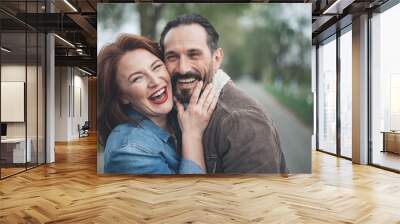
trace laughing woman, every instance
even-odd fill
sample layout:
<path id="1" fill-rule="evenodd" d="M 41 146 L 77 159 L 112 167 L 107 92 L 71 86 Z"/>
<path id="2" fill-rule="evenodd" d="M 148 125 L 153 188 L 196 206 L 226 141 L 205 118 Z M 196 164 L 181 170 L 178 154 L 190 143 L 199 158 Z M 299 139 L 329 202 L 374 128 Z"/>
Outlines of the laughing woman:
<path id="1" fill-rule="evenodd" d="M 104 169 L 105 173 L 151 174 L 198 174 L 205 173 L 205 167 L 202 142 L 202 136 L 217 102 L 214 91 L 211 85 L 206 86 L 200 98 L 200 92 L 202 88 L 202 83 L 198 84 L 189 104 L 185 110 L 179 102 L 176 102 L 177 116 L 172 114 L 173 102 L 172 88 L 170 77 L 162 60 L 160 51 L 156 43 L 144 37 L 133 35 L 123 34 L 115 42 L 104 47 L 99 53 L 98 60 L 100 100 L 99 127 L 99 141 L 105 147 L 104 158 L 105 165 Z"/>

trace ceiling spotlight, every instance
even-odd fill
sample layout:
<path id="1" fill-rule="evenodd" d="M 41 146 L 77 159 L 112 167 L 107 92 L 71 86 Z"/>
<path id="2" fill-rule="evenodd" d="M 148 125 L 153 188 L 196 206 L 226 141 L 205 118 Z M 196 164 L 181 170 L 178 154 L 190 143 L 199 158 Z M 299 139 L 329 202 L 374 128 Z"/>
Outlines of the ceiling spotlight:
<path id="1" fill-rule="evenodd" d="M 12 51 L 4 47 L 1 47 L 1 51 L 3 51 L 7 53 L 10 53 Z"/>
<path id="2" fill-rule="evenodd" d="M 62 41 L 66 44 L 72 47 L 73 48 L 75 48 L 75 45 L 74 45 L 65 39 L 60 36 L 56 34 L 53 35 Z"/>
<path id="3" fill-rule="evenodd" d="M 67 1 L 69 0 L 63 0 L 74 12 L 78 12 L 78 10 L 69 2 Z"/>
<path id="4" fill-rule="evenodd" d="M 93 75 L 87 71 L 82 69 L 78 67 L 78 71 L 79 70 L 84 73 L 90 76 Z"/>
<path id="5" fill-rule="evenodd" d="M 353 3 L 356 0 L 336 0 L 325 10 L 324 11 L 322 14 L 326 15 L 329 14 L 342 14 L 344 9 Z"/>

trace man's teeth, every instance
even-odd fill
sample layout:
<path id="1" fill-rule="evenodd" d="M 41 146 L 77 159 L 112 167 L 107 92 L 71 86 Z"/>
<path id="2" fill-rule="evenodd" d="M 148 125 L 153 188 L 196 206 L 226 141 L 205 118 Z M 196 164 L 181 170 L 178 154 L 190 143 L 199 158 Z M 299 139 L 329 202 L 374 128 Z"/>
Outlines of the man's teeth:
<path id="1" fill-rule="evenodd" d="M 190 79 L 178 79 L 178 82 L 181 83 L 190 83 L 195 81 L 197 79 L 193 78 L 188 78 Z"/>
<path id="2" fill-rule="evenodd" d="M 162 95 L 165 91 L 165 88 L 163 88 L 161 89 L 152 95 L 151 97 L 158 97 Z"/>

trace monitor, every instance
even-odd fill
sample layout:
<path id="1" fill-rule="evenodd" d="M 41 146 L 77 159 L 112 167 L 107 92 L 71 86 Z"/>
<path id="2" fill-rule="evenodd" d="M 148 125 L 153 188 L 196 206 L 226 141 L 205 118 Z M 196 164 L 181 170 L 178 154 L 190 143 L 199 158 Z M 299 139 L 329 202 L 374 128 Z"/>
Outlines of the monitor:
<path id="1" fill-rule="evenodd" d="M 1 123 L 1 136 L 7 136 L 7 124 L 5 123 Z"/>

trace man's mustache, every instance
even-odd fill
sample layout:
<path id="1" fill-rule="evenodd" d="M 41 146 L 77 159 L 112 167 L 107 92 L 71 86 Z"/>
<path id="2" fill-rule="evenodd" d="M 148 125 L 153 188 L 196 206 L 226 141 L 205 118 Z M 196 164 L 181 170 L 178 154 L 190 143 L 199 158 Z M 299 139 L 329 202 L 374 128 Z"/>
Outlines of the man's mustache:
<path id="1" fill-rule="evenodd" d="M 193 78 L 197 80 L 198 81 L 202 80 L 202 78 L 200 74 L 198 73 L 188 72 L 184 74 L 183 74 L 176 72 L 172 74 L 172 80 L 171 80 L 173 85 L 176 85 L 176 82 L 180 79 L 188 79 Z"/>

